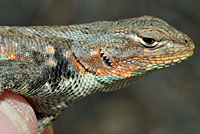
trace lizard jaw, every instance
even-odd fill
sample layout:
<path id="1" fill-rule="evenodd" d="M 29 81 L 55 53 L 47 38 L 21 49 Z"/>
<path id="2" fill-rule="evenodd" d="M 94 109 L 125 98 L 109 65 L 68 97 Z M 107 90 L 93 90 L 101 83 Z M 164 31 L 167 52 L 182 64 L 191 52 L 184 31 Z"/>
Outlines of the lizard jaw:
<path id="1" fill-rule="evenodd" d="M 183 61 L 187 59 L 193 55 L 193 51 L 191 51 L 181 54 L 172 55 L 168 57 L 168 56 L 155 57 L 157 58 L 155 59 L 162 59 L 160 60 L 148 60 L 150 61 L 150 65 L 149 63 L 145 68 L 146 71 L 149 71 L 157 69 L 163 69 L 169 67 L 173 65 L 175 65 L 182 62 Z"/>

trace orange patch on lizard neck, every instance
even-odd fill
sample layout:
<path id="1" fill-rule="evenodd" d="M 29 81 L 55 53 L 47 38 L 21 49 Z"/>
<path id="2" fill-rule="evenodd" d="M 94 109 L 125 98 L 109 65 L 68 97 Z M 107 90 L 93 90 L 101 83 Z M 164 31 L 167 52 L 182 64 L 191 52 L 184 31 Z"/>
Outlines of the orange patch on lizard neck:
<path id="1" fill-rule="evenodd" d="M 78 73 L 89 72 L 87 73 L 92 73 L 96 75 L 106 75 L 104 76 L 112 75 L 124 77 L 129 77 L 133 76 L 133 74 L 141 67 L 139 66 L 134 65 L 126 66 L 122 66 L 118 63 L 119 61 L 119 59 L 117 59 L 111 64 L 114 66 L 110 67 L 106 66 L 104 63 L 103 59 L 100 54 L 101 49 L 99 49 L 96 51 L 91 52 L 91 57 L 85 58 L 87 57 L 81 57 L 77 58 L 74 54 L 73 52 L 72 54 L 73 60 L 78 71 Z"/>

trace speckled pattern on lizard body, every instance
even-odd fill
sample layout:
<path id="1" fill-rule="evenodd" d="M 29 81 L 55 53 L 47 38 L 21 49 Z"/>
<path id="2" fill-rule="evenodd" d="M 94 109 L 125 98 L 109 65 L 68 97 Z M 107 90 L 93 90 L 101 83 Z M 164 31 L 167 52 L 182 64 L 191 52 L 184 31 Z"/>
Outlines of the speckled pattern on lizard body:
<path id="1" fill-rule="evenodd" d="M 39 133 L 53 120 L 60 114 L 63 109 L 69 106 L 72 102 L 96 92 L 103 91 L 113 91 L 129 85 L 148 72 L 168 67 L 186 59 L 193 54 L 194 44 L 192 40 L 186 35 L 178 31 L 162 20 L 158 18 L 149 16 L 113 21 L 100 21 L 86 24 L 65 26 L 31 26 L 27 27 L 9 26 L 0 26 L 0 95 L 6 89 L 24 96 L 31 104 L 37 116 L 38 121 Z"/>

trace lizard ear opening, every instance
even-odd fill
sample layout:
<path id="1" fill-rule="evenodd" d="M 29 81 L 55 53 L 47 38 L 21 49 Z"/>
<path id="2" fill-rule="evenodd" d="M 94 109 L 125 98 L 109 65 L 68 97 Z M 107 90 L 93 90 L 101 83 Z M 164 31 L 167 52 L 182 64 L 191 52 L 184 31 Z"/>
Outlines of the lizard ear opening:
<path id="1" fill-rule="evenodd" d="M 112 67 L 112 60 L 109 55 L 108 55 L 101 50 L 100 51 L 100 55 L 105 66 L 108 67 Z"/>

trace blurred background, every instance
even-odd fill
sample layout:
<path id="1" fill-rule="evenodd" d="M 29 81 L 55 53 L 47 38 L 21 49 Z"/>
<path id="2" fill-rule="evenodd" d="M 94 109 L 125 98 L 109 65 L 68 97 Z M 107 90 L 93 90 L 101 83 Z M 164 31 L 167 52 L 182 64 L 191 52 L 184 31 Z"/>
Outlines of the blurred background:
<path id="1" fill-rule="evenodd" d="M 0 25 L 64 25 L 84 23 L 100 20 L 114 20 L 145 15 L 151 15 L 159 17 L 163 19 L 181 31 L 189 35 L 195 41 L 196 47 L 194 56 L 182 63 L 162 71 L 151 73 L 128 88 L 113 92 L 107 93 L 97 93 L 81 100 L 75 103 L 70 107 L 64 111 L 60 117 L 54 122 L 55 134 L 200 134 L 200 55 L 200 49 L 199 45 L 200 33 L 200 0 L 168 0 L 164 1 L 158 0 L 0 0 Z"/>

